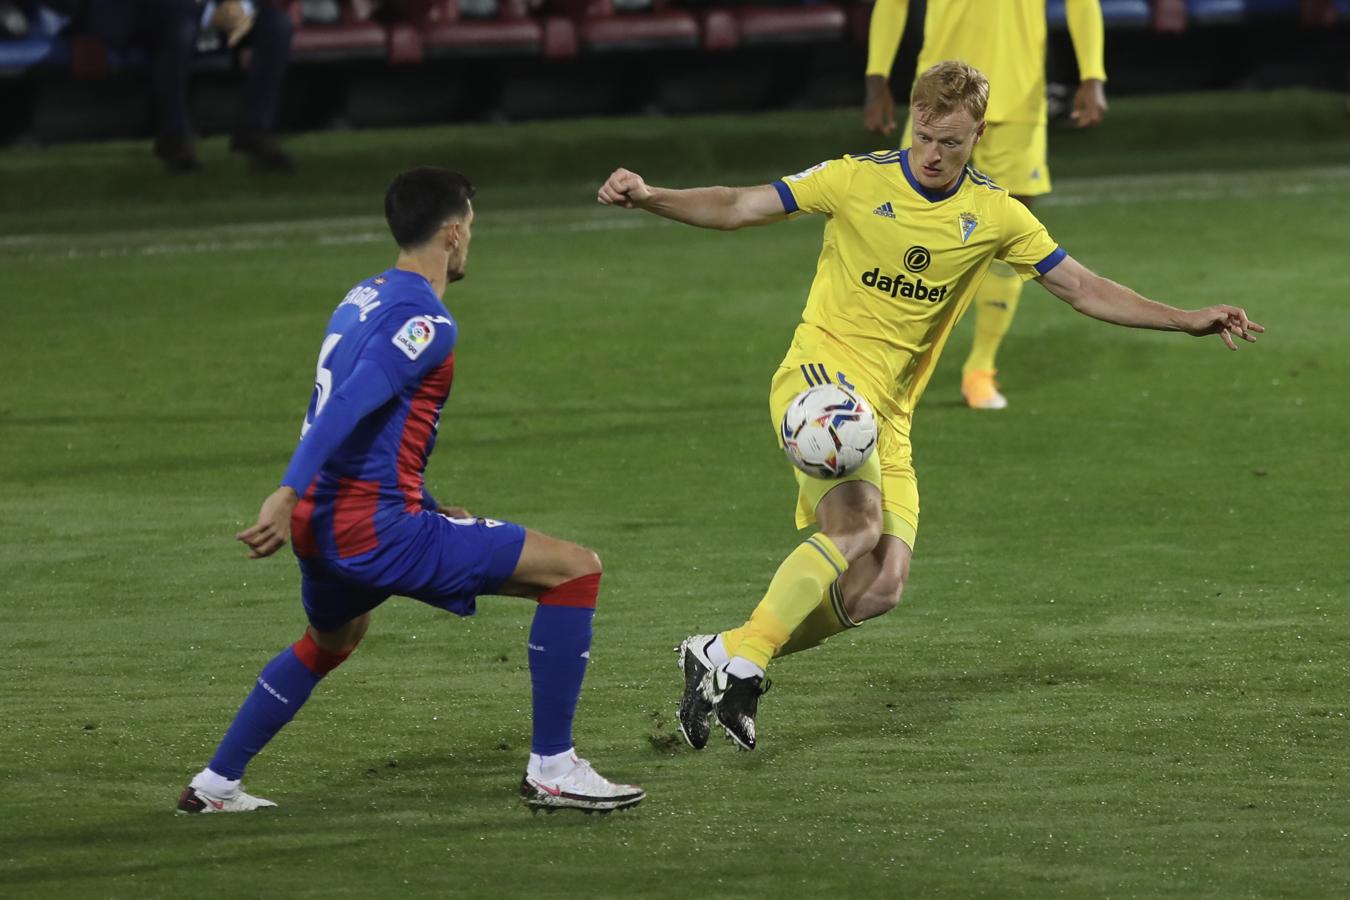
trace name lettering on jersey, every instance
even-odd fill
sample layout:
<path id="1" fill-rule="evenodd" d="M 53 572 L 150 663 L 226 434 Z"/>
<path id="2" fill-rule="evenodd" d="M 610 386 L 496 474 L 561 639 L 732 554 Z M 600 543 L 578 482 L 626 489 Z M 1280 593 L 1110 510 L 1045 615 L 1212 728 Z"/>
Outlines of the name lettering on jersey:
<path id="1" fill-rule="evenodd" d="M 946 298 L 950 286 L 935 287 L 928 284 L 920 277 L 916 277 L 912 280 L 903 273 L 897 273 L 892 276 L 881 274 L 877 267 L 861 275 L 861 283 L 869 288 L 873 288 L 892 297 L 901 297 L 927 301 L 933 303 L 938 303 Z"/>
<path id="2" fill-rule="evenodd" d="M 958 219 L 961 234 L 961 238 L 963 245 L 967 242 L 971 234 L 978 224 L 978 219 L 974 213 L 968 212 L 961 212 Z"/>
<path id="3" fill-rule="evenodd" d="M 338 306 L 351 304 L 358 307 L 360 321 L 365 322 L 370 313 L 380 305 L 381 301 L 377 299 L 378 291 L 371 286 L 363 285 L 352 289 Z"/>
<path id="4" fill-rule="evenodd" d="M 391 342 L 411 360 L 416 360 L 420 355 L 433 341 L 435 334 L 435 327 L 430 316 L 419 315 L 411 318 L 393 335 Z"/>
<path id="5" fill-rule="evenodd" d="M 823 161 L 807 169 L 792 175 L 785 176 L 784 180 L 793 182 L 801 180 L 818 171 L 826 167 L 829 161 Z"/>

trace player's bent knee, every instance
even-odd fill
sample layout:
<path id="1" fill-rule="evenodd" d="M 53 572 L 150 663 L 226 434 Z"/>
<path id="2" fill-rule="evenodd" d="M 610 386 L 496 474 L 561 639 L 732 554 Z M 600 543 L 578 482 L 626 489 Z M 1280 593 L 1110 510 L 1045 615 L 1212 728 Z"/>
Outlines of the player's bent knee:
<path id="1" fill-rule="evenodd" d="M 816 509 L 817 518 L 822 530 L 850 563 L 873 551 L 880 541 L 883 532 L 884 520 L 879 493 L 868 483 L 846 483 L 830 491 Z"/>
<path id="2" fill-rule="evenodd" d="M 555 587 L 559 584 L 579 578 L 601 575 L 603 568 L 599 556 L 593 551 L 579 545 L 569 544 L 565 553 L 559 563 L 555 582 L 546 586 Z"/>
<path id="3" fill-rule="evenodd" d="M 546 590 L 583 578 L 598 577 L 602 574 L 603 568 L 600 558 L 593 550 L 571 543 L 565 545 L 565 551 L 554 560 L 551 576 L 542 580 L 541 586 Z"/>
<path id="4" fill-rule="evenodd" d="M 343 660 L 352 653 L 363 639 L 369 627 L 371 615 L 367 612 L 332 631 L 319 631 L 311 625 L 306 630 L 305 635 L 301 640 L 310 639 L 323 652 L 341 656 Z"/>
<path id="5" fill-rule="evenodd" d="M 363 627 L 351 643 L 334 650 L 334 647 L 342 642 L 332 640 L 337 633 L 317 633 L 311 627 L 290 648 L 300 662 L 315 675 L 321 678 L 343 663 L 354 650 L 364 632 Z M 316 639 L 316 634 L 321 638 L 329 638 L 323 642 L 330 645 L 326 647 Z"/>
<path id="6" fill-rule="evenodd" d="M 603 573 L 603 566 L 600 558 L 597 553 L 587 548 L 582 547 L 578 547 L 580 559 L 579 560 L 580 570 L 576 577 L 591 575 L 599 575 Z"/>
<path id="7" fill-rule="evenodd" d="M 597 603 L 601 574 L 598 557 L 592 551 L 586 551 L 595 565 L 585 566 L 587 570 L 566 578 L 544 590 L 536 599 L 543 606 L 562 606 L 594 609 Z"/>
<path id="8" fill-rule="evenodd" d="M 879 542 L 882 534 L 882 520 L 880 515 L 873 517 L 864 515 L 838 525 L 831 529 L 826 529 L 826 534 L 851 564 L 865 555 L 872 552 Z"/>

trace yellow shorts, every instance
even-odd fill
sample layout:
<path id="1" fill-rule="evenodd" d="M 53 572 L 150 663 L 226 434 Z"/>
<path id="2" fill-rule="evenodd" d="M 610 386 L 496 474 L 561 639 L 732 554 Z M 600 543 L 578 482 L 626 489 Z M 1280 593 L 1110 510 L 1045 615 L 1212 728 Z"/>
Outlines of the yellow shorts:
<path id="1" fill-rule="evenodd" d="M 917 480 L 912 464 L 908 416 L 900 421 L 884 418 L 878 413 L 878 437 L 876 449 L 859 471 L 848 477 L 830 480 L 811 477 L 794 468 L 798 487 L 798 496 L 795 520 L 798 528 L 804 528 L 816 522 L 815 509 L 827 493 L 837 485 L 851 481 L 865 481 L 876 486 L 882 493 L 883 533 L 901 538 L 913 549 L 917 532 L 919 508 Z M 847 364 L 837 364 L 823 357 L 810 361 L 789 360 L 777 370 L 771 382 L 770 405 L 771 423 L 781 448 L 781 423 L 784 412 L 795 397 L 809 387 L 827 380 L 858 390 L 847 374 Z M 864 391 L 859 391 L 875 411 L 876 407 Z"/>
<path id="2" fill-rule="evenodd" d="M 1033 197 L 1048 193 L 1052 189 L 1047 161 L 1047 132 L 1045 124 L 1007 123 L 987 123 L 985 134 L 975 148 L 972 158 L 973 166 L 1014 196 Z"/>
<path id="3" fill-rule="evenodd" d="M 1047 160 L 1047 130 L 1044 124 L 989 122 L 972 155 L 971 164 L 1014 196 L 1033 197 L 1051 192 L 1051 183 Z M 912 141 L 912 116 L 901 139 L 902 146 L 908 146 Z"/>

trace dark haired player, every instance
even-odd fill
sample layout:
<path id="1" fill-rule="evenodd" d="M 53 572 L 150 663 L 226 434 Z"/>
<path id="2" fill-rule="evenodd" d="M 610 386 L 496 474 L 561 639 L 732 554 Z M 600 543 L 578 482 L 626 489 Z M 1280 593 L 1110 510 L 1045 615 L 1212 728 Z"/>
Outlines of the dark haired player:
<path id="1" fill-rule="evenodd" d="M 407 596 L 460 615 L 473 615 L 477 596 L 491 594 L 527 597 L 539 602 L 528 640 L 533 696 L 533 747 L 519 791 L 532 809 L 574 808 L 601 812 L 635 806 L 646 794 L 640 787 L 609 782 L 574 753 L 571 726 L 589 654 L 601 563 L 594 552 L 511 523 L 470 517 L 463 509 L 441 507 L 423 488 L 423 473 L 452 380 L 457 327 L 441 300 L 447 285 L 464 277 L 474 215 L 472 185 L 458 173 L 426 167 L 398 174 L 385 196 L 386 220 L 401 251 L 394 267 L 355 286 L 332 314 L 319 355 L 314 390 L 299 443 L 278 489 L 264 501 L 256 524 L 237 535 L 256 559 L 274 554 L 290 538 L 301 569 L 302 600 L 309 623 L 302 637 L 264 667 L 209 764 L 192 779 L 178 801 L 179 812 L 243 812 L 276 805 L 240 789 L 246 765 L 297 712 L 321 679 L 350 655 L 368 629 L 371 612 L 391 595 Z"/>

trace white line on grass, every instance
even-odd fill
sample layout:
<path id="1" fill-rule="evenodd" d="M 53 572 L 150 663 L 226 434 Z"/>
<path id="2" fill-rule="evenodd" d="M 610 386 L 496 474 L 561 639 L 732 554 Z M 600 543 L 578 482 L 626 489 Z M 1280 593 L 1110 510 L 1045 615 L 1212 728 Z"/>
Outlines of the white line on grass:
<path id="1" fill-rule="evenodd" d="M 259 222 L 192 228 L 153 229 L 94 235 L 50 234 L 0 236 L 0 256 L 27 258 L 75 258 L 146 257 L 180 254 L 246 252 L 310 243 L 331 247 L 389 242 L 382 220 L 373 216 L 339 216 L 279 222 Z M 1350 166 L 1303 168 L 1295 181 L 1276 182 L 1266 170 L 1223 172 L 1180 173 L 1061 179 L 1054 193 L 1038 199 L 1037 206 L 1073 206 L 1205 201 L 1339 193 L 1350 191 Z M 597 207 L 553 207 L 506 210 L 483 217 L 479 227 L 481 233 L 504 236 L 627 230 L 668 224 L 657 217 Z"/>

